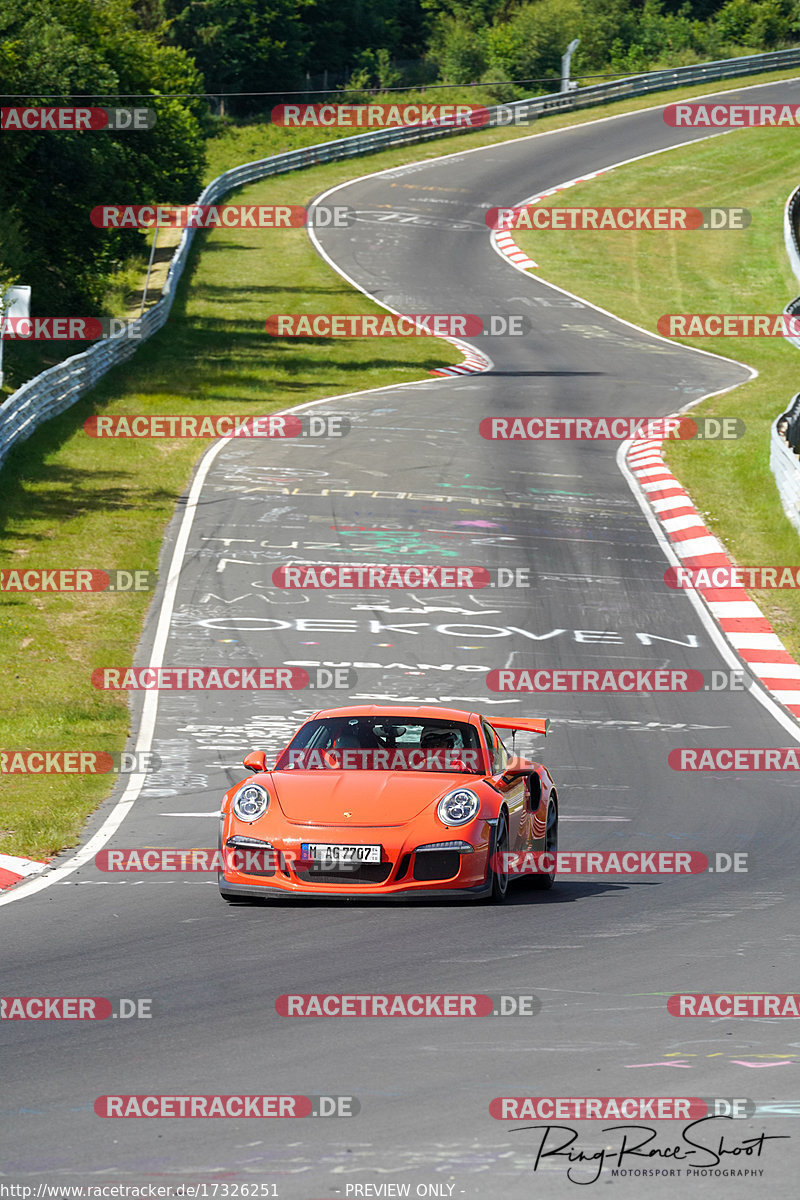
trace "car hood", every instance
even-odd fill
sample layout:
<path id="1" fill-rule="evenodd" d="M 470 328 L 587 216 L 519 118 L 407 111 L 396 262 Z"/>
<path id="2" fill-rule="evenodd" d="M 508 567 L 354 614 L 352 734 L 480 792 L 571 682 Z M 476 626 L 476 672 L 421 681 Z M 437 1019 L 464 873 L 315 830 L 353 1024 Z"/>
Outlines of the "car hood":
<path id="1" fill-rule="evenodd" d="M 286 817 L 293 822 L 304 825 L 396 826 L 406 824 L 427 808 L 444 793 L 458 786 L 475 787 L 482 777 L 466 774 L 379 770 L 293 770 L 275 772 L 268 779 Z"/>

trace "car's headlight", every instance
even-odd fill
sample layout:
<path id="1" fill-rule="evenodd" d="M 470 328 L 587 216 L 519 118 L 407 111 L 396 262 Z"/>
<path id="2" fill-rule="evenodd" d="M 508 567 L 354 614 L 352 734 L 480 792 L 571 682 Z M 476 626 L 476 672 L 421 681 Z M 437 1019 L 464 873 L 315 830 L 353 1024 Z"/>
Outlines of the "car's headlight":
<path id="1" fill-rule="evenodd" d="M 232 811 L 240 819 L 246 822 L 253 822 L 263 815 L 267 811 L 270 797 L 265 788 L 258 784 L 248 782 L 241 786 L 234 795 L 232 803 Z"/>
<path id="2" fill-rule="evenodd" d="M 439 818 L 445 825 L 454 826 L 466 824 L 476 816 L 480 805 L 480 798 L 474 791 L 464 788 L 459 788 L 447 793 L 439 802 L 437 812 Z"/>

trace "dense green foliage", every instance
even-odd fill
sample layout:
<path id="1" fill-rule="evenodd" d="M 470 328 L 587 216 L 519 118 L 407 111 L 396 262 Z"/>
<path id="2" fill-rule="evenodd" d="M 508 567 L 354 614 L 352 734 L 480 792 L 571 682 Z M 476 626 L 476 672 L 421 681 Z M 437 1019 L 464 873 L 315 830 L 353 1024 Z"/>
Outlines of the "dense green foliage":
<path id="1" fill-rule="evenodd" d="M 3 132 L 0 180 L 0 290 L 10 281 L 32 284 L 34 313 L 54 316 L 98 309 L 111 274 L 132 253 L 142 253 L 144 239 L 136 232 L 93 229 L 88 219 L 91 208 L 101 203 L 193 200 L 202 176 L 204 135 L 212 127 L 212 108 L 234 116 L 263 115 L 288 94 L 322 89 L 352 99 L 391 87 L 481 84 L 484 95 L 503 101 L 557 88 L 561 55 L 571 38 L 581 38 L 572 63 L 572 76 L 587 84 L 594 75 L 638 71 L 790 45 L 800 30 L 800 0 L 484 0 L 277 0 L 6 0 L 0 10 L 0 87 L 4 104 L 68 103 L 76 98 L 99 105 L 134 104 L 155 108 L 159 120 L 152 130 L 137 132 Z"/>
<path id="2" fill-rule="evenodd" d="M 153 130 L 134 132 L 84 131 L 6 131 L 1 134 L 2 156 L 0 179 L 0 283 L 15 278 L 33 286 L 33 310 L 39 314 L 66 315 L 100 303 L 109 271 L 143 239 L 137 233 L 96 229 L 90 224 L 89 211 L 98 204 L 158 200 L 188 201 L 197 197 L 204 156 L 201 122 L 207 106 L 198 100 L 160 98 L 156 106 L 149 97 L 170 93 L 202 90 L 202 79 L 190 56 L 139 22 L 131 0 L 5 0 L 0 10 L 0 89 L 3 106 L 49 104 L 90 103 L 101 107 L 134 105 L 157 108 L 158 120 Z M 140 94 L 140 100 L 114 99 L 125 95 Z"/>
<path id="3" fill-rule="evenodd" d="M 167 36 L 194 56 L 210 92 L 262 92 L 302 89 L 309 77 L 316 88 L 328 74 L 331 86 L 348 82 L 358 87 L 441 81 L 460 84 L 529 80 L 543 85 L 560 77 L 560 57 L 572 37 L 582 40 L 573 60 L 573 74 L 639 71 L 791 44 L 800 29 L 799 0 L 465 0 L 353 0 L 344 6 L 336 0 L 164 0 L 143 0 L 148 12 L 160 6 L 169 23 Z M 240 112 L 264 110 L 268 101 L 253 97 L 233 103 Z M 527 90 L 524 85 L 510 94 L 520 96 Z"/>
<path id="4" fill-rule="evenodd" d="M 572 61 L 572 77 L 613 72 L 636 72 L 775 48 L 793 43 L 800 28 L 800 4 L 795 0 L 701 0 L 531 0 L 518 4 L 479 0 L 467 5 L 458 1 L 422 0 L 431 20 L 428 53 L 435 59 L 444 77 L 457 83 L 518 80 L 545 81 L 559 79 L 561 55 L 574 36 L 581 39 Z M 509 95 L 520 96 L 528 89 L 516 87 Z"/>

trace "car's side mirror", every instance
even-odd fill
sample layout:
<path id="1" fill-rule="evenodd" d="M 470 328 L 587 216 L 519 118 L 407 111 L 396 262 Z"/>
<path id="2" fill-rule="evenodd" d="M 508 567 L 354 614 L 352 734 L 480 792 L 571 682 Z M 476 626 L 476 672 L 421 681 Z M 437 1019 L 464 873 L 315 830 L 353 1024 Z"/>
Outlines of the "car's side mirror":
<path id="1" fill-rule="evenodd" d="M 519 779 L 531 775 L 535 769 L 532 764 L 517 760 L 508 762 L 503 772 L 492 777 L 492 782 L 497 786 L 501 788 L 506 788 L 510 786 Z"/>
<path id="2" fill-rule="evenodd" d="M 262 772 L 266 770 L 266 757 L 264 751 L 252 751 L 243 759 L 243 765 L 254 773 Z"/>

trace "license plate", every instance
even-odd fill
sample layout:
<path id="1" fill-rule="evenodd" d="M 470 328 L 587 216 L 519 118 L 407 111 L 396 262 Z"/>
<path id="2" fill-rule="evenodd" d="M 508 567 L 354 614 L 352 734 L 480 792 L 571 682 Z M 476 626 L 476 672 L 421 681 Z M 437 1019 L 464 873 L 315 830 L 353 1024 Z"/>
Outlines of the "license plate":
<path id="1" fill-rule="evenodd" d="M 301 843 L 301 855 L 304 860 L 309 861 L 317 867 L 332 869 L 351 870 L 364 863 L 381 863 L 381 845 L 353 845 Z"/>

